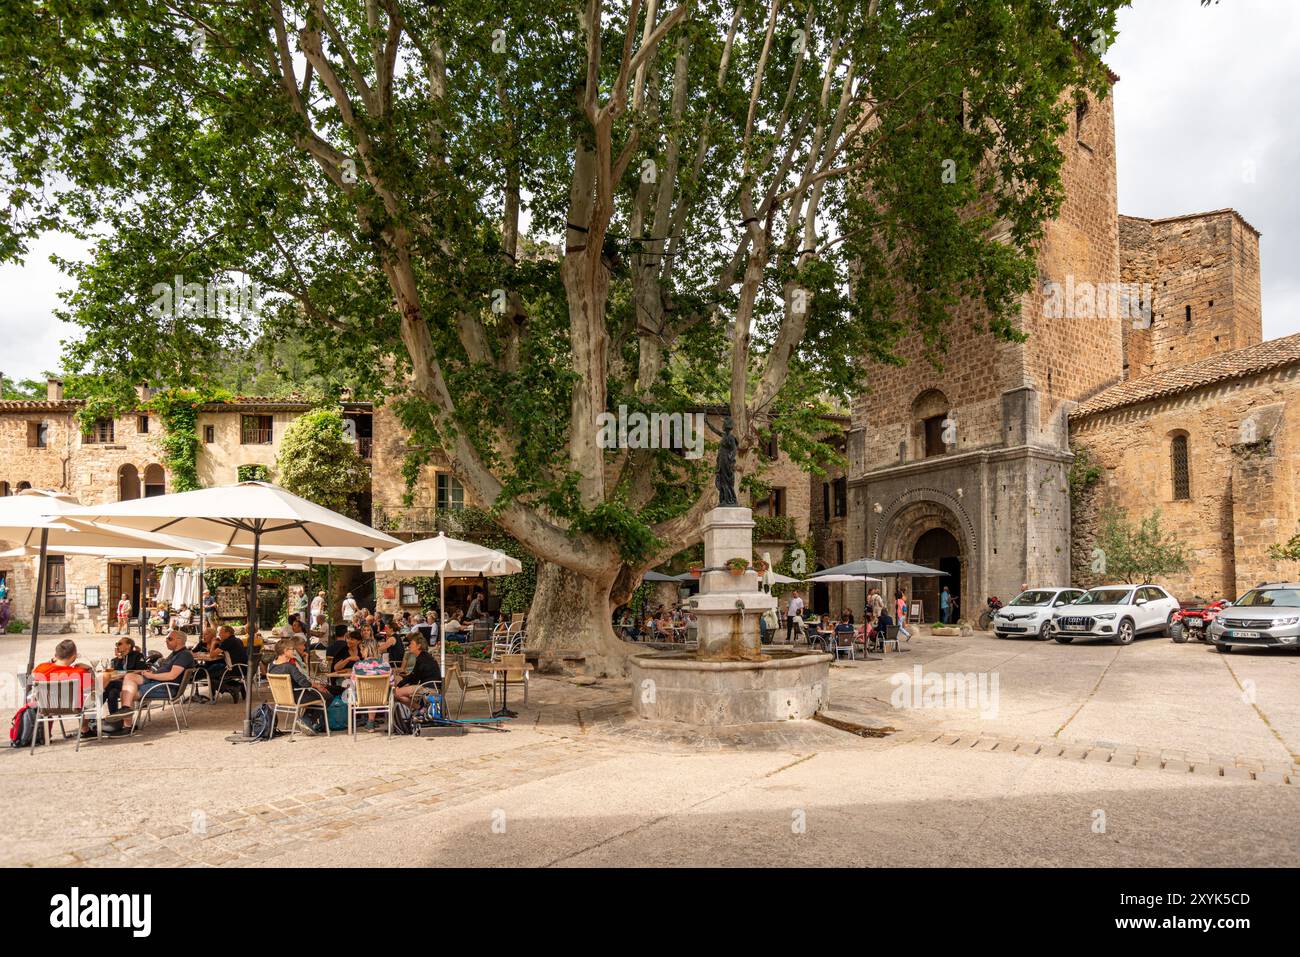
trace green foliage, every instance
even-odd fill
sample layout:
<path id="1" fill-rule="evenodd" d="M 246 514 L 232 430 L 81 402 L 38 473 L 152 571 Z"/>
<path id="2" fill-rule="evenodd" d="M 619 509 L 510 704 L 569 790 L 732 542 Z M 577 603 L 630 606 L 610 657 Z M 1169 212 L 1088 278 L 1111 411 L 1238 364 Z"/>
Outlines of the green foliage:
<path id="1" fill-rule="evenodd" d="M 238 482 L 255 481 L 269 482 L 271 477 L 269 468 L 263 464 L 258 464 L 254 463 L 237 466 L 237 478 Z"/>
<path id="2" fill-rule="evenodd" d="M 286 431 L 277 457 L 276 470 L 280 485 L 287 490 L 324 507 L 360 519 L 354 500 L 369 484 L 369 472 L 354 443 L 346 439 L 343 415 L 339 409 L 319 408 L 310 411 L 296 419 Z"/>
<path id="3" fill-rule="evenodd" d="M 1135 527 L 1123 512 L 1115 508 L 1108 508 L 1102 513 L 1101 526 L 1095 543 L 1105 567 L 1098 567 L 1097 572 L 1105 578 L 1122 580 L 1127 583 L 1150 583 L 1167 575 L 1184 572 L 1188 569 L 1187 548 L 1185 543 L 1167 534 L 1161 525 L 1161 513 L 1158 508 L 1142 519 Z"/>
<path id="4" fill-rule="evenodd" d="M 1076 450 L 1069 469 L 1068 478 L 1069 493 L 1072 511 L 1077 512 L 1087 491 L 1100 480 L 1102 471 L 1101 467 L 1093 463 L 1089 451 L 1083 448 Z"/>
<path id="5" fill-rule="evenodd" d="M 47 393 L 47 384 L 45 380 L 24 379 L 16 382 L 5 377 L 0 383 L 0 400 L 45 400 Z"/>
<path id="6" fill-rule="evenodd" d="M 171 478 L 173 491 L 180 492 L 201 488 L 197 467 L 197 461 L 200 442 L 197 426 L 198 409 L 205 403 L 227 401 L 231 396 L 227 391 L 216 389 L 171 389 L 155 393 L 149 401 L 148 408 L 157 414 L 163 427 L 162 446 L 164 457 L 164 465 Z"/>
<path id="7" fill-rule="evenodd" d="M 1274 544 L 1269 547 L 1269 557 L 1277 561 L 1300 561 L 1300 534 L 1295 534 L 1284 544 Z"/>
<path id="8" fill-rule="evenodd" d="M 775 516 L 757 515 L 753 518 L 755 525 L 753 536 L 754 541 L 792 540 L 796 538 L 793 521 L 790 516 Z"/>
<path id="9" fill-rule="evenodd" d="M 30 622 L 20 619 L 11 619 L 7 627 L 7 633 L 14 634 L 27 632 L 30 628 Z"/>
<path id="10" fill-rule="evenodd" d="M 803 542 L 794 542 L 785 548 L 780 559 L 775 562 L 773 571 L 778 574 L 801 579 L 811 574 L 814 566 L 815 546 L 811 538 Z M 790 584 L 777 584 L 773 586 L 772 593 L 779 597 L 795 591 L 806 592 L 808 588 L 801 582 Z"/>

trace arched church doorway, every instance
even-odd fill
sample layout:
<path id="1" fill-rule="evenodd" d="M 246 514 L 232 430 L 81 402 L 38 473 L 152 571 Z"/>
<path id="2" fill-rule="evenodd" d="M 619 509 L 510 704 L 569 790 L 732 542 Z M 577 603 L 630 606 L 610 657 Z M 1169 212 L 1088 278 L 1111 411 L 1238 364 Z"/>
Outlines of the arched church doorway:
<path id="1" fill-rule="evenodd" d="M 941 589 L 947 587 L 951 596 L 957 599 L 958 614 L 964 613 L 965 607 L 961 600 L 962 572 L 961 546 L 956 537 L 945 528 L 932 528 L 919 536 L 913 548 L 911 560 L 916 563 L 948 573 L 943 577 L 913 577 L 913 598 L 922 600 L 926 620 L 937 621 L 939 617 Z"/>

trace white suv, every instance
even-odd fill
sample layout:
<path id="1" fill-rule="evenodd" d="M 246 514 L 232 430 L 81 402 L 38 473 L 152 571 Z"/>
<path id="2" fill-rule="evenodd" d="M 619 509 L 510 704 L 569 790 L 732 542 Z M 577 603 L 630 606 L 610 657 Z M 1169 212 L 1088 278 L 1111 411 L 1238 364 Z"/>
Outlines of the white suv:
<path id="1" fill-rule="evenodd" d="M 1011 635 L 1036 637 L 1044 641 L 1052 637 L 1051 626 L 1054 611 L 1075 601 L 1085 593 L 1082 589 L 1050 587 L 1041 589 L 1030 589 L 1018 595 L 996 613 L 992 621 L 992 629 L 998 638 L 1006 638 Z"/>
<path id="2" fill-rule="evenodd" d="M 1106 638 L 1118 644 L 1130 644 L 1138 634 L 1169 634 L 1174 615 L 1179 609 L 1179 602 L 1160 586 L 1119 584 L 1092 588 L 1071 605 L 1053 611 L 1052 636 L 1063 645 L 1077 638 Z"/>

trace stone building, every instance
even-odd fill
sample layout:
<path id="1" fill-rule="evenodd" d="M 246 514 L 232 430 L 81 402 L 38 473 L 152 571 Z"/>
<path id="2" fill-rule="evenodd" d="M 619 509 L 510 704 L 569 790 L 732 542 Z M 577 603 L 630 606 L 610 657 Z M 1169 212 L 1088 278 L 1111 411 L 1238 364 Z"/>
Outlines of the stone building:
<path id="1" fill-rule="evenodd" d="M 1267 546 L 1292 534 L 1295 521 L 1286 416 L 1296 346 L 1288 339 L 1262 344 L 1258 232 L 1232 209 L 1152 220 L 1118 215 L 1112 97 L 1078 108 L 1062 142 L 1064 205 L 1046 229 L 1037 254 L 1039 286 L 1021 302 L 1019 327 L 1028 337 L 1020 343 L 998 342 L 982 329 L 978 309 L 965 307 L 953 316 L 947 349 L 932 362 L 917 336 L 903 341 L 904 367 L 865 366 L 866 391 L 856 402 L 848 435 L 849 501 L 843 532 L 850 558 L 905 559 L 941 569 L 948 577 L 899 581 L 932 620 L 942 584 L 960 599 L 962 613 L 973 618 L 989 595 L 1013 596 L 1023 583 L 1045 585 L 1082 580 L 1075 557 L 1090 537 L 1097 507 L 1109 500 L 1134 512 L 1162 502 L 1172 529 L 1191 543 L 1195 556 L 1189 574 L 1169 583 L 1180 595 L 1233 593 L 1264 576 Z M 1080 511 L 1078 536 L 1072 536 L 1069 469 L 1077 449 L 1087 448 L 1105 475 Z M 1175 490 L 1170 463 L 1182 461 L 1193 477 Z M 860 608 L 863 589 L 851 585 L 844 601 Z"/>
<path id="2" fill-rule="evenodd" d="M 162 448 L 163 424 L 144 407 L 149 394 L 142 388 L 140 410 L 96 422 L 89 432 L 83 433 L 76 417 L 84 403 L 64 397 L 62 382 L 49 380 L 46 399 L 0 401 L 0 495 L 8 495 L 26 488 L 45 488 L 67 492 L 86 505 L 162 494 L 173 491 Z M 245 478 L 274 477 L 274 465 L 285 430 L 293 420 L 314 406 L 307 402 L 242 396 L 233 402 L 204 405 L 198 415 L 198 473 L 204 485 L 229 484 Z M 52 631 L 105 628 L 120 594 L 127 593 L 138 610 L 141 590 L 141 564 L 137 561 L 111 561 L 93 557 L 52 555 L 47 558 L 48 597 L 42 613 L 42 628 Z M 0 577 L 7 583 L 14 619 L 31 621 L 37 559 L 12 555 L 0 558 Z M 347 403 L 343 406 L 363 456 L 369 456 L 372 432 L 370 403 Z"/>

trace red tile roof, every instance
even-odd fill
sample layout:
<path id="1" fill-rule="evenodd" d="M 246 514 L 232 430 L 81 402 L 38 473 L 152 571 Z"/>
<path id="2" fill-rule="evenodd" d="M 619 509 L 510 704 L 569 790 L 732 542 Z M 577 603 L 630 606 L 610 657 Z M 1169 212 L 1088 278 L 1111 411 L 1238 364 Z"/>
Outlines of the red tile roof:
<path id="1" fill-rule="evenodd" d="M 1300 362 L 1300 332 L 1293 335 L 1267 341 L 1145 376 L 1124 381 L 1108 388 L 1082 403 L 1070 412 L 1069 419 L 1076 419 L 1122 407 L 1163 398 L 1210 385 L 1258 374 Z"/>

